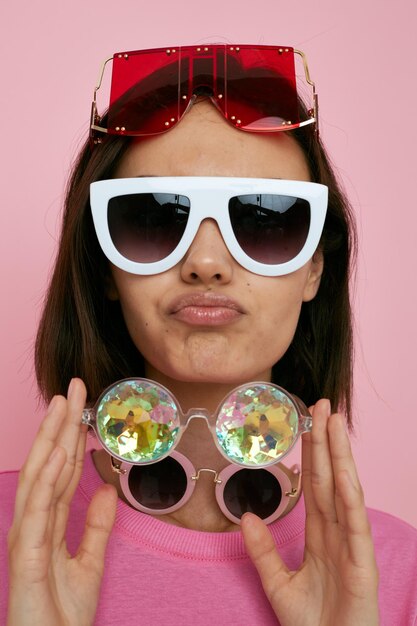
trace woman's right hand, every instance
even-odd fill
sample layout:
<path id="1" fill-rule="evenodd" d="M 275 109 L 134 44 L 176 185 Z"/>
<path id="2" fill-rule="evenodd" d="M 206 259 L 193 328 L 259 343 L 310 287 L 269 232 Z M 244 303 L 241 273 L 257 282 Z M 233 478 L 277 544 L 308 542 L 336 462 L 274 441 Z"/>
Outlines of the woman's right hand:
<path id="1" fill-rule="evenodd" d="M 20 473 L 13 523 L 8 535 L 10 588 L 7 626 L 91 626 L 94 621 L 103 571 L 105 550 L 115 517 L 117 494 L 112 486 L 105 484 L 95 494 L 88 509 L 84 534 L 75 556 L 69 554 L 66 545 L 65 536 L 70 504 L 81 475 L 85 450 L 87 426 L 81 425 L 81 417 L 86 398 L 85 386 L 81 380 L 73 378 L 68 390 L 68 399 L 56 395 L 51 402 L 28 457 Z"/>

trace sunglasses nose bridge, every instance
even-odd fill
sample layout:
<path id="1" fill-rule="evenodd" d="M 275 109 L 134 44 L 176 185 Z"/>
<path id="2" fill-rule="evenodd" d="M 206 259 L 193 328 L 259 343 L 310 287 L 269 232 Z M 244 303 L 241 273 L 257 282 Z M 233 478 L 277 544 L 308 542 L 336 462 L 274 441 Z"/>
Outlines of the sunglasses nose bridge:
<path id="1" fill-rule="evenodd" d="M 193 243 L 203 223 L 208 222 L 213 222 L 226 245 L 225 235 L 228 230 L 227 219 L 225 216 L 228 212 L 228 202 L 225 198 L 226 194 L 210 187 L 206 184 L 205 189 L 194 190 L 193 196 L 191 201 L 192 209 L 192 220 L 191 222 L 193 235 L 191 243 Z"/>
<path id="2" fill-rule="evenodd" d="M 210 420 L 211 416 L 209 412 L 205 409 L 201 408 L 192 408 L 185 414 L 184 419 L 184 429 L 187 428 L 190 423 L 193 419 L 202 419 L 206 421 L 208 428 L 210 428 Z"/>

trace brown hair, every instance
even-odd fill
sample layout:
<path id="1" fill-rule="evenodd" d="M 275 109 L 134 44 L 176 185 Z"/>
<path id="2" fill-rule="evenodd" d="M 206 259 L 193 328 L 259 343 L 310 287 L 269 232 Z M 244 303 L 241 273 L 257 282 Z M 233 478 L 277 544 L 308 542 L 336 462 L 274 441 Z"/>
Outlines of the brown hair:
<path id="1" fill-rule="evenodd" d="M 93 149 L 87 142 L 75 163 L 68 185 L 60 242 L 54 269 L 46 296 L 44 309 L 36 340 L 35 353 L 36 374 L 41 394 L 47 399 L 58 393 L 65 394 L 71 377 L 80 376 L 86 384 L 90 401 L 96 399 L 103 389 L 122 377 L 144 376 L 144 361 L 131 339 L 125 325 L 119 302 L 110 301 L 106 296 L 106 282 L 108 278 L 108 262 L 100 248 L 93 225 L 89 203 L 89 186 L 91 182 L 111 178 L 131 143 L 129 137 L 107 137 L 103 144 Z M 310 126 L 290 132 L 303 150 L 310 168 L 312 181 L 329 186 L 329 206 L 320 246 L 324 256 L 324 269 L 318 293 L 312 301 L 303 304 L 295 336 L 286 354 L 273 368 L 272 380 L 302 398 L 306 404 L 311 404 L 321 397 L 329 397 L 334 408 L 344 409 L 350 424 L 352 375 L 352 329 L 349 293 L 349 280 L 356 242 L 355 231 L 348 202 L 338 184 L 323 146 Z"/>
<path id="2" fill-rule="evenodd" d="M 324 184 L 329 188 L 328 210 L 319 246 L 324 256 L 324 267 L 319 290 L 313 300 L 303 303 L 296 331 L 292 343 L 283 357 L 273 368 L 273 380 L 300 396 L 308 404 L 316 402 L 319 397 L 330 398 L 334 410 L 343 410 L 351 427 L 353 362 L 353 324 L 350 297 L 350 281 L 355 267 L 357 244 L 356 228 L 349 203 L 336 178 L 323 145 L 311 132 L 298 129 L 292 133 L 303 150 L 309 166 L 312 181 Z"/>

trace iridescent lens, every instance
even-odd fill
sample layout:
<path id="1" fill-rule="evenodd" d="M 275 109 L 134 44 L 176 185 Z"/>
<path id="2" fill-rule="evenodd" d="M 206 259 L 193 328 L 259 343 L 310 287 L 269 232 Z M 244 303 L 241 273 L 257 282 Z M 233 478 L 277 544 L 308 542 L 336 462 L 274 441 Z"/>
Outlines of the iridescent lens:
<path id="1" fill-rule="evenodd" d="M 128 462 L 138 463 L 155 461 L 167 454 L 176 439 L 179 427 L 179 421 L 178 408 L 170 396 L 160 387 L 151 381 L 125 380 L 112 387 L 100 400 L 96 413 L 97 429 L 101 440 L 110 453 Z"/>
<path id="2" fill-rule="evenodd" d="M 290 449 L 298 434 L 298 413 L 295 406 L 289 396 L 281 390 L 268 384 L 259 384 L 241 387 L 227 398 L 219 413 L 216 424 L 216 433 L 221 446 L 229 458 L 234 462 L 248 466 L 265 466 L 276 462 Z"/>

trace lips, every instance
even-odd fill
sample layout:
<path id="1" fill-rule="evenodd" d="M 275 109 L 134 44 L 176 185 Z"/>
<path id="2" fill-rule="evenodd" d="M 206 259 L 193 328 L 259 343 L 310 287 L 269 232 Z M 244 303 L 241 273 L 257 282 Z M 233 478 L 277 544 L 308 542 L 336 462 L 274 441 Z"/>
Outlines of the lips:
<path id="1" fill-rule="evenodd" d="M 184 294 L 177 297 L 170 303 L 168 309 L 171 316 L 180 321 L 193 325 L 220 325 L 233 322 L 241 318 L 246 313 L 243 307 L 235 300 L 225 295 L 208 292 L 209 293 L 202 293 Z"/>

